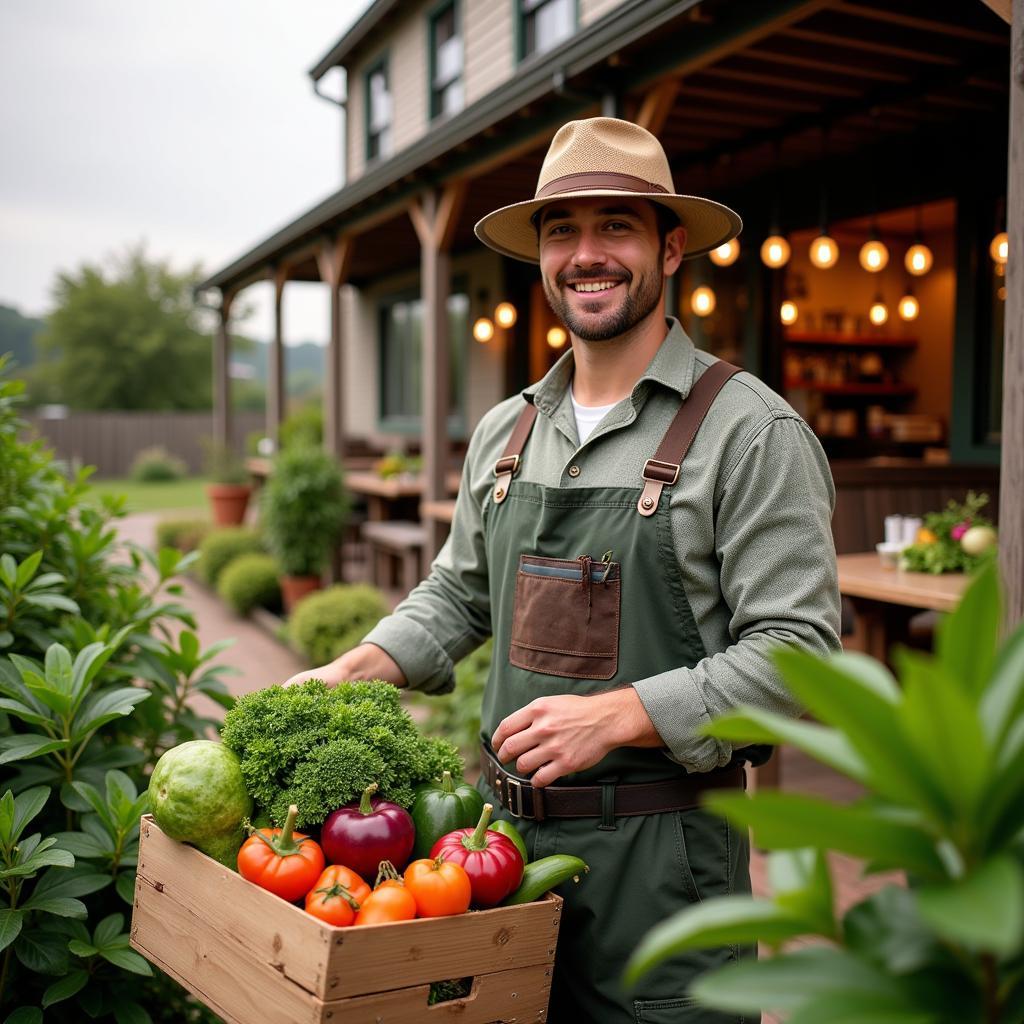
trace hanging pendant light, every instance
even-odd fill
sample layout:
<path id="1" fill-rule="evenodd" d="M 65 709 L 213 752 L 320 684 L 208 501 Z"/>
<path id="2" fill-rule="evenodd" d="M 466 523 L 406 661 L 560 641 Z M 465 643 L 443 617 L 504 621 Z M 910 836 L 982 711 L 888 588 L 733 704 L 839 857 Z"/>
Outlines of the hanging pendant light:
<path id="1" fill-rule="evenodd" d="M 875 326 L 882 326 L 889 320 L 889 312 L 881 293 L 877 293 L 869 312 L 869 318 L 871 323 Z"/>
<path id="2" fill-rule="evenodd" d="M 839 249 L 837 244 L 823 228 L 822 234 L 811 242 L 809 253 L 811 262 L 820 269 L 829 269 L 835 265 L 839 256 Z"/>
<path id="3" fill-rule="evenodd" d="M 791 253 L 791 248 L 786 238 L 778 234 L 772 234 L 763 243 L 760 252 L 763 263 L 770 268 L 777 269 L 785 265 L 789 260 Z"/>
<path id="4" fill-rule="evenodd" d="M 495 328 L 493 321 L 486 317 L 480 317 L 473 323 L 472 333 L 475 340 L 481 344 L 485 344 L 494 338 Z"/>
<path id="5" fill-rule="evenodd" d="M 546 340 L 548 345 L 553 349 L 561 349 L 566 343 L 568 339 L 567 333 L 563 327 L 559 326 L 554 326 L 549 328 L 546 334 Z"/>
<path id="6" fill-rule="evenodd" d="M 494 315 L 494 322 L 505 329 L 513 327 L 517 320 L 517 311 L 514 305 L 507 301 L 503 301 L 495 308 Z"/>
<path id="7" fill-rule="evenodd" d="M 907 272 L 915 276 L 922 276 L 930 270 L 933 264 L 933 254 L 930 248 L 923 243 L 922 220 L 922 211 L 919 205 L 916 210 L 915 238 L 913 243 L 905 254 L 905 265 Z"/>
<path id="8" fill-rule="evenodd" d="M 998 264 L 1003 265 L 1007 264 L 1008 254 L 1008 233 L 1004 231 L 996 234 L 990 244 L 989 250 L 991 258 Z"/>
<path id="9" fill-rule="evenodd" d="M 691 309 L 697 315 L 703 317 L 710 315 L 714 311 L 716 304 L 716 297 L 714 291 L 708 286 L 702 285 L 695 289 L 691 296 Z"/>
<path id="10" fill-rule="evenodd" d="M 863 269 L 873 273 L 881 271 L 889 262 L 889 251 L 885 245 L 877 239 L 875 229 L 872 228 L 871 238 L 859 250 L 859 261 Z"/>
<path id="11" fill-rule="evenodd" d="M 710 252 L 709 256 L 712 262 L 717 265 L 723 267 L 732 265 L 737 259 L 740 253 L 740 247 L 738 239 L 734 238 Z"/>
<path id="12" fill-rule="evenodd" d="M 920 312 L 920 306 L 918 301 L 914 295 L 909 283 L 904 294 L 899 300 L 897 308 L 898 314 L 902 320 L 909 322 L 917 318 Z"/>
<path id="13" fill-rule="evenodd" d="M 798 308 L 795 302 L 791 300 L 786 300 L 781 304 L 780 311 L 780 320 L 784 325 L 789 326 L 795 323 L 798 317 Z"/>

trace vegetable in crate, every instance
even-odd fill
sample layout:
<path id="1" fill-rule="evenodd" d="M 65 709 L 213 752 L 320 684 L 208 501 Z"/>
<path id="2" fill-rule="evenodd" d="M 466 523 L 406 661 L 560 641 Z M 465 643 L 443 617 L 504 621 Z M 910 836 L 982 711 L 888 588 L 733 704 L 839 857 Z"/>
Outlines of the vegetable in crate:
<path id="1" fill-rule="evenodd" d="M 294 831 L 298 810 L 293 804 L 289 809 L 283 828 L 255 830 L 238 853 L 238 871 L 246 879 L 290 902 L 294 902 L 305 896 L 316 883 L 324 867 L 324 856 L 318 844 L 310 838 Z"/>
<path id="2" fill-rule="evenodd" d="M 390 684 L 356 682 L 329 688 L 319 680 L 288 687 L 275 686 L 240 698 L 226 716 L 222 736 L 224 744 L 238 754 L 245 782 L 258 808 L 280 822 L 293 802 L 300 807 L 299 827 L 321 824 L 333 810 L 359 797 L 369 780 L 377 780 L 381 797 L 407 808 L 412 804 L 415 786 L 440 776 L 445 769 L 461 776 L 463 761 L 452 743 L 420 735 L 401 703 L 398 690 Z"/>
<path id="3" fill-rule="evenodd" d="M 321 834 L 321 844 L 328 861 L 337 864 L 344 864 L 369 881 L 376 877 L 382 861 L 388 861 L 403 868 L 410 858 L 415 837 L 413 820 L 408 811 L 397 804 L 374 797 L 378 787 L 375 781 L 365 788 L 359 801 L 351 803 L 332 812 L 324 822 Z"/>
<path id="4" fill-rule="evenodd" d="M 238 851 L 245 837 L 243 822 L 252 812 L 252 801 L 245 787 L 238 758 L 231 750 L 219 743 L 205 740 L 195 740 L 183 743 L 165 752 L 157 762 L 150 779 L 149 799 L 154 819 L 162 831 L 172 839 L 189 843 L 226 866 L 234 868 Z"/>
<path id="5" fill-rule="evenodd" d="M 331 865 L 325 869 L 306 896 L 305 907 L 308 912 L 326 923 L 342 927 L 352 924 L 358 911 L 371 894 L 370 886 L 356 873 L 343 865 Z"/>
<path id="6" fill-rule="evenodd" d="M 512 823 L 502 819 L 498 819 L 489 825 L 489 830 L 501 833 L 511 839 L 519 851 L 523 859 L 524 865 L 528 864 L 529 858 L 525 841 L 519 831 Z"/>
<path id="7" fill-rule="evenodd" d="M 447 862 L 461 865 L 470 877 L 473 905 L 480 907 L 493 907 L 500 903 L 519 886 L 524 870 L 523 859 L 518 848 L 509 837 L 488 829 L 493 808 L 490 803 L 485 803 L 476 829 L 467 828 L 456 830 L 439 839 L 431 851 L 431 857 L 444 857 Z"/>
<path id="8" fill-rule="evenodd" d="M 518 905 L 535 901 L 547 892 L 570 879 L 579 882 L 580 877 L 589 871 L 589 867 L 581 858 L 564 854 L 557 854 L 542 858 L 526 865 L 521 881 L 517 889 L 503 901 L 503 906 Z"/>
<path id="9" fill-rule="evenodd" d="M 439 858 L 416 860 L 409 864 L 403 876 L 405 885 L 414 898 L 417 908 L 417 916 L 424 918 L 456 915 L 468 911 L 472 896 L 472 886 L 468 874 L 461 866 Z"/>
<path id="10" fill-rule="evenodd" d="M 441 780 L 422 784 L 416 788 L 415 797 L 410 811 L 415 828 L 415 843 L 412 855 L 417 858 L 427 857 L 435 842 L 444 835 L 459 828 L 476 826 L 483 806 L 483 797 L 474 787 L 462 781 L 454 783 L 451 771 L 444 771 Z"/>
<path id="11" fill-rule="evenodd" d="M 354 923 L 358 926 L 414 919 L 418 910 L 414 897 L 405 887 L 403 879 L 392 863 L 386 861 L 381 863 L 376 885 L 372 893 L 361 902 L 361 906 Z"/>

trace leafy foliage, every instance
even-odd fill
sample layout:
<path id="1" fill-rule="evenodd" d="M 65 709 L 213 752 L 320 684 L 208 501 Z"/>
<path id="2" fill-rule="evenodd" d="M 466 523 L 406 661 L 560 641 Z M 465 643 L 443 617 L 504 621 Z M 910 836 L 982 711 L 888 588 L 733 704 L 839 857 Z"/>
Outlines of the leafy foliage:
<path id="1" fill-rule="evenodd" d="M 961 503 L 951 500 L 943 511 L 926 514 L 924 521 L 924 531 L 928 539 L 905 548 L 901 554 L 901 564 L 909 570 L 936 574 L 959 571 L 973 573 L 994 555 L 994 549 L 981 555 L 967 554 L 960 542 L 961 534 L 972 526 L 992 526 L 991 521 L 979 513 L 989 501 L 987 494 L 978 495 L 970 491 L 965 501 Z"/>
<path id="2" fill-rule="evenodd" d="M 275 459 L 272 472 L 262 492 L 263 521 L 268 545 L 287 576 L 318 575 L 323 568 L 332 546 L 337 543 L 349 511 L 349 498 L 344 489 L 341 470 L 334 458 L 322 449 L 302 445 L 282 451 Z"/>
<path id="3" fill-rule="evenodd" d="M 787 742 L 865 786 L 865 797 L 849 806 L 793 793 L 713 794 L 706 804 L 739 826 L 752 828 L 755 843 L 772 851 L 769 869 L 775 896 L 768 902 L 739 897 L 708 900 L 663 922 L 645 937 L 626 968 L 629 983 L 669 956 L 687 949 L 759 940 L 775 947 L 796 936 L 817 936 L 825 944 L 781 953 L 768 960 L 723 968 L 700 979 L 690 991 L 702 1003 L 733 1012 L 753 1013 L 763 1008 L 788 1013 L 790 1022 L 875 1020 L 905 1024 L 991 1024 L 1020 1021 L 1024 1012 L 1024 655 L 1024 623 L 998 648 L 997 637 L 1001 614 L 996 568 L 993 563 L 980 572 L 955 611 L 943 621 L 934 657 L 908 651 L 899 652 L 900 686 L 883 666 L 861 655 L 843 654 L 825 660 L 793 649 L 778 652 L 777 663 L 788 687 L 821 723 L 793 722 L 767 711 L 741 708 L 709 724 L 705 733 L 735 742 Z M 910 888 L 889 885 L 837 918 L 825 851 L 835 850 L 863 860 L 866 871 L 900 870 L 911 880 Z"/>
<path id="4" fill-rule="evenodd" d="M 312 665 L 323 665 L 357 645 L 363 638 L 389 611 L 383 595 L 374 587 L 364 584 L 338 584 L 302 599 L 289 618 L 288 627 L 290 641 Z"/>
<path id="5" fill-rule="evenodd" d="M 137 454 L 131 466 L 130 475 L 133 480 L 140 482 L 161 482 L 182 479 L 188 474 L 188 467 L 184 461 L 168 452 L 163 446 L 154 446 L 142 450 Z"/>
<path id="6" fill-rule="evenodd" d="M 273 556 L 257 553 L 240 555 L 230 563 L 220 576 L 218 591 L 223 600 L 241 615 L 246 615 L 257 606 L 273 610 L 281 608 L 281 595 L 279 581 L 280 570 Z"/>
<path id="7" fill-rule="evenodd" d="M 205 536 L 213 529 L 212 523 L 206 519 L 179 519 L 165 519 L 158 522 L 156 528 L 156 542 L 158 548 L 169 547 L 175 548 L 184 553 L 197 550 Z"/>
<path id="8" fill-rule="evenodd" d="M 266 545 L 259 532 L 250 527 L 242 526 L 232 526 L 212 529 L 204 537 L 199 546 L 198 574 L 209 585 L 216 586 L 223 571 L 232 561 L 241 555 L 252 553 L 265 553 Z"/>
<path id="9" fill-rule="evenodd" d="M 196 716 L 187 701 L 198 690 L 230 704 L 217 670 L 206 663 L 216 650 L 201 654 L 194 634 L 186 627 L 172 643 L 172 627 L 194 625 L 171 580 L 195 558 L 169 548 L 155 552 L 118 545 L 113 523 L 124 512 L 122 499 L 95 500 L 83 471 L 70 479 L 39 442 L 21 442 L 16 407 L 22 388 L 5 376 L 0 359 L 0 883 L 0 1002 L 7 1020 L 38 1021 L 67 1022 L 114 1016 L 118 1021 L 211 1020 L 171 979 L 158 975 L 129 947 L 123 916 L 133 897 L 140 815 L 146 810 L 146 775 L 165 744 L 197 736 L 213 724 Z"/>
<path id="10" fill-rule="evenodd" d="M 280 446 L 282 450 L 305 446 L 312 447 L 321 447 L 323 439 L 323 403 L 319 401 L 304 404 L 285 418 L 280 427 L 279 438 Z"/>
<path id="11" fill-rule="evenodd" d="M 289 687 L 274 686 L 240 698 L 226 716 L 221 740 L 239 756 L 246 786 L 255 801 L 257 814 L 266 813 L 274 822 L 284 822 L 290 803 L 299 807 L 298 825 L 319 825 L 331 811 L 358 796 L 371 782 L 378 782 L 380 796 L 407 807 L 411 805 L 414 785 L 442 775 L 444 769 L 461 776 L 463 765 L 457 750 L 448 741 L 421 736 L 401 703 L 398 689 L 386 683 L 352 683 L 331 689 L 318 679 Z"/>

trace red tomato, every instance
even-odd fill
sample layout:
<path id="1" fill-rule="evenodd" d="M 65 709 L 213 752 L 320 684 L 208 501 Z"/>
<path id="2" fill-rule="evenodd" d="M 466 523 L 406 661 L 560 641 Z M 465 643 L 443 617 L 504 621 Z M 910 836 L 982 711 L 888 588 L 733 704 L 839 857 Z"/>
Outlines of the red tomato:
<path id="1" fill-rule="evenodd" d="M 302 834 L 293 832 L 298 807 L 291 805 L 284 827 L 279 829 L 262 829 L 255 831 L 239 850 L 237 862 L 239 872 L 244 878 L 293 903 L 302 898 L 314 884 L 324 866 L 324 855 L 316 842 Z"/>

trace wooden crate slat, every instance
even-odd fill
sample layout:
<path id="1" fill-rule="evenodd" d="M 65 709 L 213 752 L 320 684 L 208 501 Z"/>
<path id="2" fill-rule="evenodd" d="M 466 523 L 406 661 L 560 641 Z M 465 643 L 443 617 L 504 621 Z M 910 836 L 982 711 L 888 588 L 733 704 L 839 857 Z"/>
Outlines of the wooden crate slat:
<path id="1" fill-rule="evenodd" d="M 207 927 L 249 950 L 258 961 L 272 966 L 298 985 L 324 999 L 326 989 L 326 966 L 331 932 L 308 914 L 255 885 L 247 883 L 236 874 L 195 849 L 169 839 L 148 815 L 142 819 L 140 852 L 138 872 L 154 889 L 190 910 Z"/>
<path id="2" fill-rule="evenodd" d="M 475 912 L 456 916 L 336 930 L 328 958 L 328 998 L 386 991 L 395 987 L 396 965 L 401 965 L 401 982 L 411 985 L 459 976 L 480 975 L 553 962 L 562 900 L 552 897 L 539 902 L 514 907 Z M 458 964 L 457 976 L 452 974 L 452 964 Z"/>
<path id="3" fill-rule="evenodd" d="M 552 965 L 538 964 L 529 967 L 476 976 L 471 993 L 466 998 L 428 1006 L 429 985 L 373 995 L 333 1001 L 325 1004 L 324 1021 L 342 1024 L 442 1024 L 455 1020 L 462 1024 L 491 1024 L 498 1021 L 541 1022 L 546 1020 Z"/>
<path id="4" fill-rule="evenodd" d="M 257 960 L 239 943 L 226 940 L 223 932 L 215 931 L 166 893 L 138 893 L 150 884 L 140 876 L 137 882 L 137 898 L 132 921 L 131 946 L 171 976 L 230 1024 L 250 1024 L 264 1020 L 279 1024 L 320 1024 L 323 1020 L 323 1003 L 265 963 Z"/>

